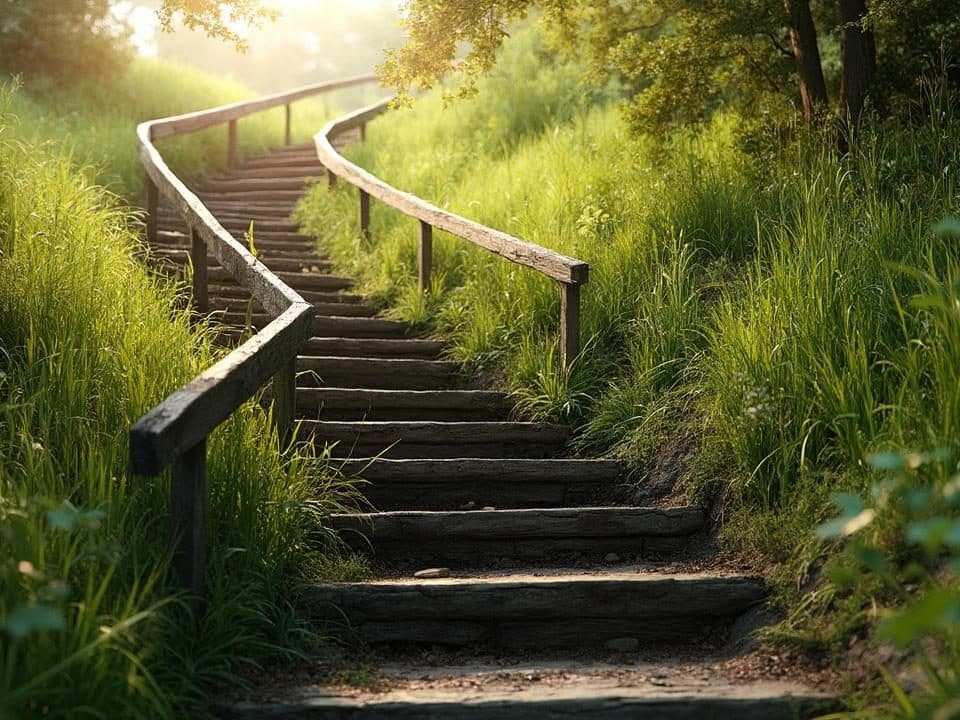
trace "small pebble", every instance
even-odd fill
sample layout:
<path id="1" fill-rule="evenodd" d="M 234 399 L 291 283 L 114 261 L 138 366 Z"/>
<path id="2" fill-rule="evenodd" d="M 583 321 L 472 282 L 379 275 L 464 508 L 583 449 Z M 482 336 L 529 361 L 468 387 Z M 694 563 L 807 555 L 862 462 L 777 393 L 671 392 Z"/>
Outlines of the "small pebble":
<path id="1" fill-rule="evenodd" d="M 474 501 L 470 501 L 460 506 L 461 511 L 462 510 L 471 510 L 475 508 L 476 504 Z"/>
<path id="2" fill-rule="evenodd" d="M 431 568 L 429 569 L 425 569 L 414 573 L 414 577 L 418 579 L 432 579 L 449 577 L 450 573 L 450 568 Z"/>
<path id="3" fill-rule="evenodd" d="M 619 555 L 611 552 L 604 557 L 604 561 L 607 563 L 616 563 L 620 561 Z"/>
<path id="4" fill-rule="evenodd" d="M 496 507 L 492 506 L 486 506 L 481 509 L 484 511 L 495 511 L 496 509 Z"/>

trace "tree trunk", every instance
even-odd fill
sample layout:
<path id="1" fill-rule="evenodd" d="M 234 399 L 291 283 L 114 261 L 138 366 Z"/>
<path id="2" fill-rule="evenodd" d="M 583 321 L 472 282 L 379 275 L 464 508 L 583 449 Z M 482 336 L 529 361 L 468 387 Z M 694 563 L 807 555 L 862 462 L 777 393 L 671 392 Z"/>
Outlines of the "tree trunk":
<path id="1" fill-rule="evenodd" d="M 866 0 L 840 0 L 840 6 L 842 27 L 841 36 L 842 60 L 841 85 L 841 111 L 843 124 L 855 125 L 860 118 L 876 69 L 876 52 L 873 32 L 863 28 L 863 20 L 867 12 Z"/>
<path id="2" fill-rule="evenodd" d="M 784 0 L 784 5 L 788 18 L 790 39 L 799 81 L 799 87 L 805 120 L 808 125 L 814 121 L 816 106 L 827 104 L 828 98 L 817 41 L 817 32 L 810 9 L 810 0 Z"/>

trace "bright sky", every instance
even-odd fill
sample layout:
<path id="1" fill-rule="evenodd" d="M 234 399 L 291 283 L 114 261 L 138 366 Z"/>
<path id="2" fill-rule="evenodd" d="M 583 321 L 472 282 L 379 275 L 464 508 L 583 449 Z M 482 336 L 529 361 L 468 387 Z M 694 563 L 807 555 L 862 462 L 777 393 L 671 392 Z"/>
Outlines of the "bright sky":
<path id="1" fill-rule="evenodd" d="M 114 10 L 120 18 L 126 16 L 133 29 L 133 43 L 139 53 L 146 56 L 154 56 L 158 53 L 154 39 L 159 29 L 159 21 L 157 17 L 155 8 L 132 0 L 124 0 L 116 5 Z M 269 4 L 281 11 L 303 7 L 316 2 L 316 0 L 269 0 Z M 338 0 L 353 7 L 375 8 L 392 1 L 396 3 L 396 0 Z M 241 26 L 233 28 L 242 36 L 248 28 Z"/>

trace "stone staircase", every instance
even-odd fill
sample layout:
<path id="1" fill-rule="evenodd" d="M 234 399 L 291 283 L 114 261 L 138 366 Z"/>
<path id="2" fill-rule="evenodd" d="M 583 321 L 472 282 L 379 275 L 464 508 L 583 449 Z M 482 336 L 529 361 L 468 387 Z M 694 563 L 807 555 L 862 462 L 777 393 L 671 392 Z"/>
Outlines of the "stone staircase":
<path id="1" fill-rule="evenodd" d="M 731 718 L 802 718 L 824 704 L 823 696 L 795 683 L 732 679 L 715 668 L 729 623 L 764 600 L 762 581 L 735 573 L 676 571 L 706 521 L 703 507 L 611 507 L 604 502 L 624 471 L 616 461 L 569 457 L 567 427 L 516 420 L 508 396 L 479 387 L 443 356 L 443 343 L 413 336 L 405 325 L 379 317 L 321 255 L 288 217 L 308 182 L 325 176 L 310 145 L 280 148 L 198 184 L 197 192 L 226 228 L 240 238 L 253 221 L 259 258 L 317 308 L 313 336 L 297 361 L 300 441 L 336 445 L 333 453 L 347 473 L 369 481 L 362 489 L 376 511 L 331 518 L 346 543 L 373 558 L 374 580 L 317 584 L 303 590 L 304 607 L 316 623 L 355 649 L 359 643 L 383 654 L 377 671 L 387 689 L 351 688 L 308 675 L 291 681 L 268 680 L 245 701 L 220 702 L 216 712 L 225 717 L 330 718 Z M 209 311 L 224 325 L 225 342 L 267 323 L 270 318 L 210 257 Z M 180 272 L 189 255 L 189 236 L 174 212 L 160 205 L 158 242 L 151 248 L 151 262 L 164 271 Z M 438 662 L 430 653 L 453 653 L 453 661 Z"/>

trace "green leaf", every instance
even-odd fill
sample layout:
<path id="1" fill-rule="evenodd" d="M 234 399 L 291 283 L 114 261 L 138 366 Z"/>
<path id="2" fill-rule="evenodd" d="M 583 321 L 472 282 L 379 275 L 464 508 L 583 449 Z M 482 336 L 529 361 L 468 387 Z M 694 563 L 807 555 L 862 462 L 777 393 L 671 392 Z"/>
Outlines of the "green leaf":
<path id="1" fill-rule="evenodd" d="M 933 228 L 934 233 L 940 237 L 949 236 L 956 237 L 960 237 L 960 218 L 952 216 L 949 216 L 945 218 Z"/>
<path id="2" fill-rule="evenodd" d="M 931 554 L 936 553 L 943 544 L 947 535 L 951 529 L 951 522 L 949 518 L 943 517 L 936 517 L 926 520 L 913 522 L 907 527 L 906 536 L 909 542 L 923 546 L 926 551 Z"/>
<path id="3" fill-rule="evenodd" d="M 882 623 L 879 630 L 881 636 L 896 643 L 901 648 L 924 636 L 941 634 L 945 628 L 960 621 L 960 598 L 957 594 L 941 588 L 934 588 L 922 594 L 921 597 L 904 609 Z"/>
<path id="4" fill-rule="evenodd" d="M 49 510 L 46 513 L 47 522 L 55 528 L 69 532 L 74 530 L 77 526 L 80 517 L 76 509 L 65 501 L 60 507 Z"/>
<path id="5" fill-rule="evenodd" d="M 876 573 L 886 573 L 889 569 L 888 563 L 884 554 L 874 548 L 859 546 L 853 549 L 854 555 L 859 563 L 863 566 Z"/>
<path id="6" fill-rule="evenodd" d="M 831 497 L 832 502 L 841 510 L 843 516 L 848 518 L 860 514 L 864 508 L 864 502 L 862 497 L 855 493 L 842 492 L 840 493 L 834 493 Z"/>
<path id="7" fill-rule="evenodd" d="M 865 509 L 856 515 L 852 516 L 842 516 L 833 520 L 821 524 L 815 531 L 817 536 L 824 539 L 834 539 L 848 536 L 854 534 L 868 525 L 872 522 L 875 516 L 875 511 L 871 509 Z"/>
<path id="8" fill-rule="evenodd" d="M 2 624 L 7 633 L 15 640 L 21 640 L 36 632 L 45 631 L 57 631 L 66 629 L 66 622 L 60 610 L 52 605 L 40 604 L 22 605 L 17 607 L 3 620 Z"/>
<path id="9" fill-rule="evenodd" d="M 885 452 L 868 455 L 867 461 L 873 469 L 880 471 L 896 471 L 903 470 L 907 465 L 907 459 L 905 454 L 898 452 Z"/>

